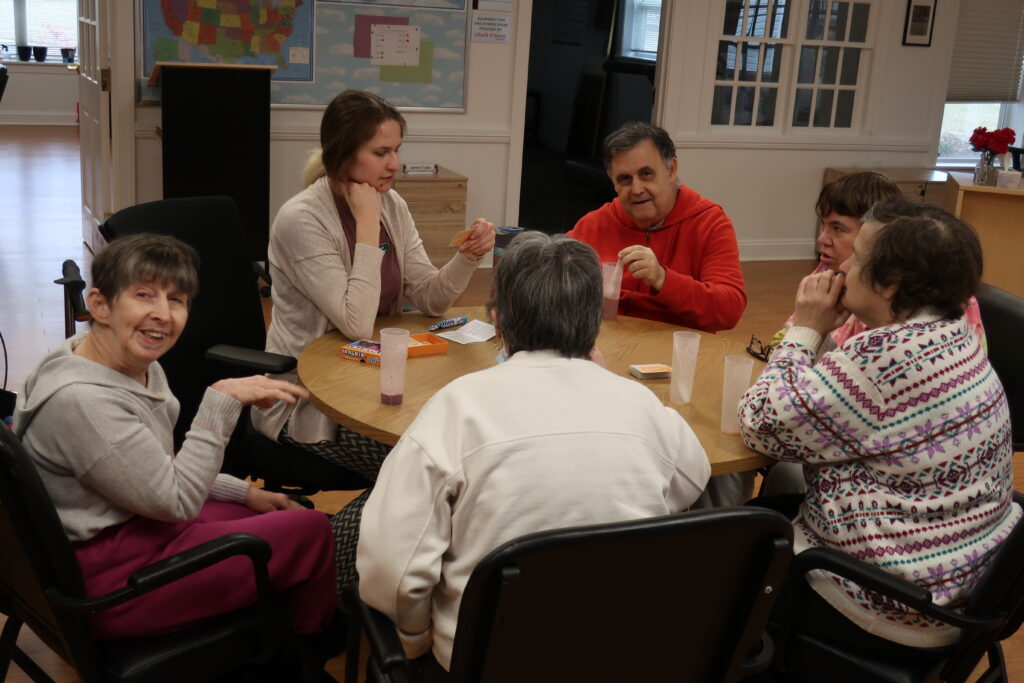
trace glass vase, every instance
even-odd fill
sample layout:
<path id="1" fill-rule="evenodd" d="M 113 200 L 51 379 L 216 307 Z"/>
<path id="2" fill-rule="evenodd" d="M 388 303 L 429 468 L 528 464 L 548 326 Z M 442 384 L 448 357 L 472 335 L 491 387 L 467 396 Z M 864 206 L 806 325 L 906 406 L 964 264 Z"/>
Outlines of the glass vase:
<path id="1" fill-rule="evenodd" d="M 994 164 L 994 160 L 995 156 L 993 152 L 987 150 L 983 150 L 977 163 L 974 170 L 974 184 L 984 186 L 996 186 L 997 170 Z"/>

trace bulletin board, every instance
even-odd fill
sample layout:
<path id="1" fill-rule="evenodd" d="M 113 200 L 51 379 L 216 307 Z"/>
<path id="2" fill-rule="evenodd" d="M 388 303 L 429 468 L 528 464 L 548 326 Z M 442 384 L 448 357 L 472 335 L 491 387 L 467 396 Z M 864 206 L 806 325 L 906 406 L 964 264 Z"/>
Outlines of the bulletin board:
<path id="1" fill-rule="evenodd" d="M 139 78 L 147 79 L 156 61 L 276 65 L 271 84 L 271 104 L 286 107 L 322 107 L 344 89 L 359 89 L 374 92 L 401 108 L 457 112 L 465 111 L 466 63 L 469 13 L 465 0 L 202 0 L 137 0 L 141 7 L 137 46 Z"/>

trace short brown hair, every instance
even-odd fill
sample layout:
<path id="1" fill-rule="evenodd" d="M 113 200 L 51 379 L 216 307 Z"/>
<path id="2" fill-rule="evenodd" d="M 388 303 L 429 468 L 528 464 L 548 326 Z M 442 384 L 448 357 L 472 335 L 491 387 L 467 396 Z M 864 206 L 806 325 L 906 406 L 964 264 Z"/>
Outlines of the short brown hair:
<path id="1" fill-rule="evenodd" d="M 677 155 L 675 145 L 671 138 L 665 130 L 652 124 L 644 122 L 627 122 L 608 135 L 603 142 L 603 162 L 606 170 L 610 169 L 612 160 L 618 155 L 634 148 L 645 140 L 650 140 L 658 151 L 667 168 Z"/>
<path id="2" fill-rule="evenodd" d="M 190 306 L 198 291 L 199 256 L 194 248 L 173 237 L 151 233 L 138 233 L 117 238 L 99 252 L 94 259 L 91 268 L 92 284 L 110 303 L 125 289 L 133 284 L 154 282 L 175 287 L 186 296 Z"/>
<path id="3" fill-rule="evenodd" d="M 876 222 L 882 225 L 862 265 L 862 275 L 868 283 L 881 287 L 899 285 L 890 306 L 892 314 L 913 313 L 925 308 L 932 308 L 945 318 L 956 318 L 963 314 L 967 304 L 978 288 L 983 268 L 982 252 L 978 238 L 969 225 L 939 207 L 902 201 L 876 204 L 864 217 L 865 222 Z"/>
<path id="4" fill-rule="evenodd" d="M 897 185 L 884 174 L 872 171 L 864 171 L 843 176 L 827 184 L 821 189 L 815 207 L 819 217 L 824 217 L 833 212 L 842 216 L 852 217 L 860 220 L 874 204 L 881 202 L 906 201 L 905 197 Z"/>
<path id="5" fill-rule="evenodd" d="M 373 138 L 381 124 L 392 120 L 399 123 L 403 137 L 406 130 L 406 120 L 390 102 L 372 93 L 358 90 L 346 90 L 335 97 L 324 111 L 320 128 L 320 137 L 323 167 L 330 179 L 339 179 L 344 177 L 359 148 Z"/>

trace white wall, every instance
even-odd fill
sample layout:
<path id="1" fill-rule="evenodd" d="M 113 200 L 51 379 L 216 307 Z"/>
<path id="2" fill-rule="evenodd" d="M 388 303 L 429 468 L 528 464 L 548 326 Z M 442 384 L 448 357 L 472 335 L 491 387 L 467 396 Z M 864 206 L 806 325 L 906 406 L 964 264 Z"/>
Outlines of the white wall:
<path id="1" fill-rule="evenodd" d="M 76 125 L 77 118 L 76 107 L 78 99 L 76 75 L 68 70 L 67 65 L 59 63 L 5 62 L 8 70 L 9 80 L 0 105 L 0 125 Z"/>
<path id="2" fill-rule="evenodd" d="M 813 257 L 814 205 L 825 167 L 932 167 L 934 163 L 959 4 L 956 0 L 939 2 L 931 48 L 901 46 L 905 3 L 890 1 L 873 3 L 875 42 L 868 75 L 867 105 L 860 130 L 848 135 L 822 135 L 812 131 L 789 134 L 715 131 L 708 123 L 713 81 L 713 56 L 721 21 L 719 3 L 702 0 L 678 0 L 668 5 L 668 44 L 661 57 L 661 83 L 656 120 L 671 134 L 679 149 L 681 181 L 722 205 L 735 223 L 742 258 L 759 260 Z"/>
<path id="3" fill-rule="evenodd" d="M 468 42 L 466 112 L 461 114 L 412 112 L 405 113 L 409 128 L 401 151 L 403 160 L 435 162 L 469 178 L 467 221 L 481 215 L 499 224 L 514 224 L 517 219 L 526 77 L 532 0 L 518 0 L 511 16 L 512 30 L 509 44 Z M 271 119 L 271 216 L 275 215 L 281 204 L 301 189 L 301 169 L 308 152 L 319 145 L 319 124 L 323 109 L 289 109 L 273 107 Z M 152 106 L 139 106 L 136 110 L 137 202 L 161 198 L 161 148 L 154 132 L 160 121 L 160 109 Z"/>
<path id="4" fill-rule="evenodd" d="M 723 205 L 735 222 L 743 259 L 807 258 L 813 254 L 814 218 L 812 208 L 825 167 L 926 167 L 934 164 L 959 0 L 939 2 L 931 48 L 901 46 L 905 2 L 878 1 L 873 4 L 875 39 L 861 128 L 848 136 L 719 133 L 707 126 L 712 71 L 710 65 L 718 29 L 717 0 L 672 0 L 664 4 L 666 30 L 660 68 L 655 119 L 668 130 L 679 146 L 682 181 Z M 516 224 L 518 217 L 522 133 L 532 0 L 517 0 L 512 15 L 512 38 L 509 44 L 469 43 L 467 109 L 465 114 L 409 113 L 409 131 L 402 154 L 406 160 L 432 160 L 470 177 L 467 219 L 483 215 L 500 224 Z M 74 79 L 65 75 L 60 65 L 14 65 L 8 91 L 0 105 L 0 123 L 10 123 L 16 112 L 37 124 L 44 121 L 74 122 Z M 316 146 L 320 110 L 273 109 L 271 128 L 271 214 L 300 187 L 299 172 L 307 151 Z M 154 134 L 160 118 L 159 107 L 135 105 L 135 198 L 127 197 L 126 203 L 155 199 L 161 196 L 160 142 Z M 129 25 L 133 23 L 131 3 L 115 3 L 116 10 Z M 20 70 L 31 69 L 41 85 L 19 93 L 30 81 Z M 50 88 L 48 77 L 62 84 Z M 64 98 L 58 104 L 44 98 Z"/>

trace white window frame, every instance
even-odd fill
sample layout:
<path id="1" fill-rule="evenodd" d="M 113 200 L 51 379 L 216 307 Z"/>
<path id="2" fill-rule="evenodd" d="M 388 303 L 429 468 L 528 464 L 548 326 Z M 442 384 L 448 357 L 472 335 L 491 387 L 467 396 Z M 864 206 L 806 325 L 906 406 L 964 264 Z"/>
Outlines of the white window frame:
<path id="1" fill-rule="evenodd" d="M 637 20 L 652 11 L 653 7 L 644 6 L 652 6 L 657 3 L 660 20 L 663 19 L 662 8 L 666 0 L 624 0 L 622 7 L 622 14 L 619 56 L 629 58 L 651 61 L 656 61 L 658 57 L 658 38 L 656 34 L 654 49 L 650 50 L 636 49 L 632 41 L 633 30 Z"/>
<path id="2" fill-rule="evenodd" d="M 954 167 L 968 165 L 974 166 L 980 158 L 980 152 L 973 152 L 967 156 L 955 157 L 951 156 L 943 157 L 936 154 L 936 165 L 941 167 L 950 166 Z M 1022 105 L 1018 102 L 1001 102 L 999 106 L 998 122 L 995 127 L 999 129 L 1009 126 L 1008 121 L 1011 114 L 1011 107 L 1018 107 Z M 1024 144 L 1024 140 L 1018 138 L 1012 146 L 1019 147 Z M 969 104 L 967 103 L 947 102 L 947 104 Z"/>
<path id="3" fill-rule="evenodd" d="M 869 76 L 874 56 L 878 17 L 882 7 L 877 0 L 849 0 L 852 9 L 854 1 L 870 5 L 865 42 L 859 43 L 811 39 L 805 39 L 810 3 L 814 0 L 790 0 L 789 29 L 785 38 L 733 36 L 722 34 L 722 27 L 727 0 L 718 0 L 709 15 L 706 80 L 701 110 L 702 129 L 714 135 L 746 136 L 771 135 L 803 136 L 815 138 L 830 137 L 846 138 L 860 136 L 863 129 Z M 766 83 L 761 81 L 718 81 L 716 72 L 719 46 L 719 41 L 782 46 L 782 63 L 778 82 L 769 84 L 778 88 L 773 125 L 756 125 L 759 88 Z M 808 126 L 793 126 L 793 114 L 797 89 L 805 87 L 813 89 L 851 90 L 855 92 L 850 127 L 817 127 L 813 125 L 813 109 Z M 839 87 L 838 78 L 841 68 L 837 66 L 837 84 L 797 84 L 800 49 L 803 45 L 819 48 L 815 74 L 822 55 L 821 47 L 860 48 L 860 54 L 856 85 Z M 731 85 L 733 89 L 730 124 L 711 124 L 715 85 Z M 747 125 L 733 124 L 738 87 L 757 87 L 751 123 Z M 758 66 L 759 79 L 762 72 L 765 50 L 761 48 Z M 836 108 L 834 99 L 831 122 L 835 122 Z"/>

